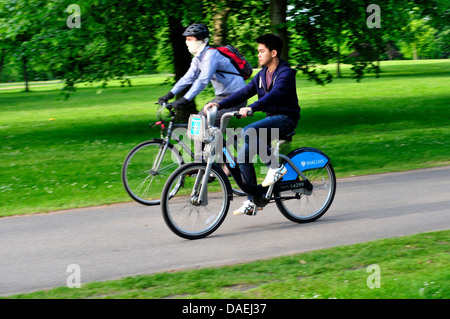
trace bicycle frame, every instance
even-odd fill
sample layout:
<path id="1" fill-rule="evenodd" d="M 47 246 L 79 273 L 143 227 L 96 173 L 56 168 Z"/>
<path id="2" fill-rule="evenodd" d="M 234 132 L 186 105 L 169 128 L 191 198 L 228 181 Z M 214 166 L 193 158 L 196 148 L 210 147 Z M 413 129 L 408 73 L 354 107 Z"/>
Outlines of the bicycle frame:
<path id="1" fill-rule="evenodd" d="M 249 184 L 243 180 L 238 162 L 235 156 L 231 156 L 224 138 L 223 134 L 231 118 L 237 115 L 236 111 L 223 114 L 221 121 L 220 129 L 212 127 L 211 123 L 214 123 L 215 116 L 210 116 L 208 111 L 209 135 L 213 137 L 209 140 L 205 140 L 206 145 L 204 154 L 207 156 L 207 162 L 206 169 L 202 175 L 199 171 L 191 196 L 192 203 L 196 205 L 207 205 L 208 201 L 207 194 L 207 184 L 211 169 L 217 154 L 221 154 L 227 168 L 238 185 L 246 194 L 253 197 L 254 201 L 256 200 L 259 206 L 264 206 L 272 199 L 276 199 L 271 196 L 287 190 L 292 190 L 296 192 L 296 196 L 286 197 L 282 199 L 298 198 L 298 192 L 307 195 L 312 195 L 313 186 L 307 178 L 289 156 L 279 154 L 279 156 L 285 164 L 292 171 L 295 178 L 288 180 L 283 179 L 267 187 L 262 187 L 261 185 Z M 324 168 L 329 159 L 324 153 L 319 150 L 308 148 L 303 148 L 293 151 L 299 154 L 310 150 L 323 156 L 326 160 L 320 160 Z M 222 149 L 216 150 L 220 136 L 224 145 Z M 282 141 L 279 141 L 276 146 L 272 151 L 277 152 Z M 292 152 L 288 155 L 295 154 Z"/>
<path id="2" fill-rule="evenodd" d="M 237 153 L 230 153 L 228 148 L 235 139 L 236 135 L 223 135 L 232 116 L 240 117 L 239 112 L 230 112 L 222 115 L 220 129 L 213 126 L 217 109 L 213 106 L 206 114 L 206 119 L 196 114 L 190 117 L 188 128 L 188 137 L 196 142 L 202 142 L 205 146 L 203 150 L 204 157 L 201 163 L 188 163 L 181 166 L 174 171 L 165 184 L 160 201 L 164 220 L 169 229 L 180 237 L 188 239 L 197 239 L 206 237 L 218 229 L 227 215 L 234 192 L 229 179 L 221 167 L 220 158 L 215 157 L 222 155 L 225 166 L 230 172 L 235 181 L 250 198 L 251 202 L 244 202 L 247 209 L 234 211 L 234 215 L 255 215 L 258 210 L 270 203 L 275 202 L 281 214 L 293 222 L 302 223 L 312 222 L 324 215 L 333 201 L 336 189 L 336 179 L 333 167 L 329 158 L 322 151 L 312 148 L 299 148 L 292 151 L 287 155 L 279 155 L 278 152 L 281 140 L 273 147 L 271 156 L 278 155 L 280 162 L 285 166 L 286 172 L 281 179 L 268 187 L 248 184 L 242 176 L 236 157 L 240 158 L 241 154 L 236 146 Z M 180 187 L 178 182 L 184 178 L 184 185 Z M 286 141 L 294 134 L 287 134 Z M 224 140 L 228 137 L 228 143 Z"/>
<path id="3" fill-rule="evenodd" d="M 282 180 L 268 187 L 262 187 L 261 185 L 249 184 L 243 180 L 239 164 L 235 156 L 231 160 L 229 150 L 223 146 L 222 151 L 226 158 L 225 164 L 230 172 L 233 178 L 241 189 L 250 196 L 258 198 L 265 198 L 266 200 L 270 200 L 273 193 L 277 193 L 288 190 L 300 189 L 302 194 L 310 195 L 312 192 L 312 186 L 305 175 L 302 172 L 287 155 L 279 154 L 280 159 L 289 164 L 296 173 L 297 176 L 295 180 L 282 181 Z M 297 177 L 300 175 L 301 180 Z M 272 149 L 272 151 L 276 151 L 276 149 Z"/>
<path id="4" fill-rule="evenodd" d="M 166 137 L 158 139 L 157 137 L 152 140 L 161 141 L 162 143 L 162 147 L 158 153 L 156 160 L 153 164 L 152 171 L 157 171 L 166 152 L 168 147 L 167 146 L 170 142 L 171 139 L 175 140 L 181 147 L 185 151 L 189 154 L 192 159 L 194 159 L 194 154 L 189 146 L 188 146 L 176 135 L 172 136 L 174 129 L 179 128 L 186 128 L 188 124 L 176 124 L 173 122 L 174 116 L 172 113 L 172 117 L 169 123 L 167 130 Z"/>

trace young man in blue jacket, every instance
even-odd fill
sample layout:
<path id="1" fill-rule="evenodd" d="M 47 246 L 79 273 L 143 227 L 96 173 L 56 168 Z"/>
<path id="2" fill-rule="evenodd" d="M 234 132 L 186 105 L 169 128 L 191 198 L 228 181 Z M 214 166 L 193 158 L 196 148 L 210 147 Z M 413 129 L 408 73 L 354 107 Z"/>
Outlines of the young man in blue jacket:
<path id="1" fill-rule="evenodd" d="M 252 157 L 257 154 L 250 154 L 252 149 L 261 145 L 269 145 L 276 136 L 272 137 L 270 133 L 277 129 L 278 136 L 283 136 L 294 131 L 300 118 L 300 109 L 296 89 L 296 71 L 279 58 L 283 44 L 281 38 L 274 34 L 267 34 L 257 38 L 259 63 L 263 66 L 262 70 L 243 88 L 229 97 L 217 103 L 209 103 L 204 108 L 208 108 L 215 104 L 219 110 L 227 109 L 232 106 L 237 105 L 257 94 L 259 99 L 249 106 L 240 108 L 239 113 L 245 118 L 248 112 L 262 111 L 266 113 L 266 117 L 247 126 L 243 129 L 244 144 L 238 155 L 238 159 L 245 159 L 240 164 L 241 171 L 244 181 L 250 184 L 257 184 L 255 171 L 252 162 Z M 282 166 L 271 157 L 270 162 L 265 163 L 270 167 L 262 186 L 268 186 L 279 180 L 286 172 L 286 168 Z M 255 206 L 250 197 L 234 213 L 235 215 L 250 214 L 256 209 L 262 209 Z M 262 150 L 256 151 L 259 155 Z"/>
<path id="2" fill-rule="evenodd" d="M 217 103 L 234 93 L 245 86 L 245 82 L 243 78 L 232 64 L 229 59 L 220 54 L 217 50 L 212 49 L 208 46 L 209 38 L 209 30 L 205 24 L 200 23 L 196 23 L 189 26 L 182 35 L 186 37 L 186 44 L 189 51 L 193 56 L 189 70 L 185 74 L 166 95 L 159 98 L 159 102 L 166 102 L 174 97 L 184 89 L 190 85 L 192 86 L 185 95 L 171 104 L 174 109 L 183 108 L 188 102 L 192 100 L 211 82 L 215 90 L 215 97 L 211 102 Z M 240 110 L 238 109 L 246 105 L 246 101 L 241 105 L 235 105 L 231 110 L 223 110 L 217 114 L 215 126 L 219 126 L 222 114 L 229 111 Z M 202 110 L 199 113 L 205 115 Z"/>

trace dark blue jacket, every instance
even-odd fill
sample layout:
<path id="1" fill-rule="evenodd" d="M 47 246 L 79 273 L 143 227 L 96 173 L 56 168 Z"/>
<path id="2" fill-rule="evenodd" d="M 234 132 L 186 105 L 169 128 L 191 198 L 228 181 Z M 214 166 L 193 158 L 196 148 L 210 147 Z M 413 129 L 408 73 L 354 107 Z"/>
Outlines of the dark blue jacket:
<path id="1" fill-rule="evenodd" d="M 258 100 L 249 106 L 255 111 L 260 111 L 264 112 L 269 116 L 282 114 L 287 115 L 296 121 L 300 119 L 300 109 L 296 89 L 296 70 L 292 69 L 286 62 L 280 60 L 272 79 L 272 83 L 268 86 L 266 82 L 266 75 L 267 67 L 264 67 L 246 86 L 219 103 L 219 109 L 224 109 L 232 107 L 245 101 L 257 94 Z"/>

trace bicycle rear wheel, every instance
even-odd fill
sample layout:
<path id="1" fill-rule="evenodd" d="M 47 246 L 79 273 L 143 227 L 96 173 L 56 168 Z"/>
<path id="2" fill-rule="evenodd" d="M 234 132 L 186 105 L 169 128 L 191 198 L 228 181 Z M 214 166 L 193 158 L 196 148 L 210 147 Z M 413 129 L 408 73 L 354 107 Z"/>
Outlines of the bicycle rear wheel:
<path id="1" fill-rule="evenodd" d="M 303 173 L 307 178 L 313 187 L 312 194 L 308 195 L 303 194 L 300 190 L 288 190 L 275 194 L 276 202 L 277 206 L 282 214 L 287 218 L 292 221 L 300 223 L 312 222 L 324 215 L 329 208 L 334 198 L 336 190 L 336 179 L 334 170 L 331 164 L 329 162 L 325 167 L 312 169 L 303 171 Z"/>
<path id="2" fill-rule="evenodd" d="M 195 183 L 198 175 L 202 176 L 206 168 L 206 163 L 190 163 L 182 166 L 175 171 L 169 178 L 162 192 L 161 205 L 164 219 L 168 227 L 177 235 L 183 238 L 190 239 L 197 239 L 205 237 L 214 232 L 221 224 L 224 220 L 229 209 L 231 193 L 231 187 L 226 176 L 218 166 L 213 165 L 211 169 L 207 187 L 208 187 L 208 203 L 205 205 L 198 205 L 194 200 L 193 194 L 201 188 L 201 185 L 195 189 Z M 177 184 L 180 179 L 184 180 L 182 187 L 178 187 Z"/>
<path id="3" fill-rule="evenodd" d="M 164 141 L 155 139 L 141 143 L 132 149 L 125 159 L 122 169 L 122 182 L 129 196 L 139 203 L 145 205 L 159 205 L 162 190 L 171 173 L 176 169 L 183 164 L 183 160 L 178 150 L 171 143 L 167 144 L 167 148 L 164 147 Z M 180 179 L 178 186 L 183 182 Z"/>

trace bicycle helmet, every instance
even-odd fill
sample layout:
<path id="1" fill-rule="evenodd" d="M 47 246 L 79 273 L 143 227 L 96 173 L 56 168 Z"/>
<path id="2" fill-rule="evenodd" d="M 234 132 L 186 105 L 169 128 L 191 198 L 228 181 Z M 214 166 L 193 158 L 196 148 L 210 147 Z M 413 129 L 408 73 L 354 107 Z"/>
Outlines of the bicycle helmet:
<path id="1" fill-rule="evenodd" d="M 183 36 L 193 36 L 197 38 L 198 40 L 202 40 L 208 37 L 209 37 L 209 32 L 208 28 L 205 24 L 201 23 L 195 23 L 197 24 L 193 24 L 188 27 L 183 34 Z"/>

